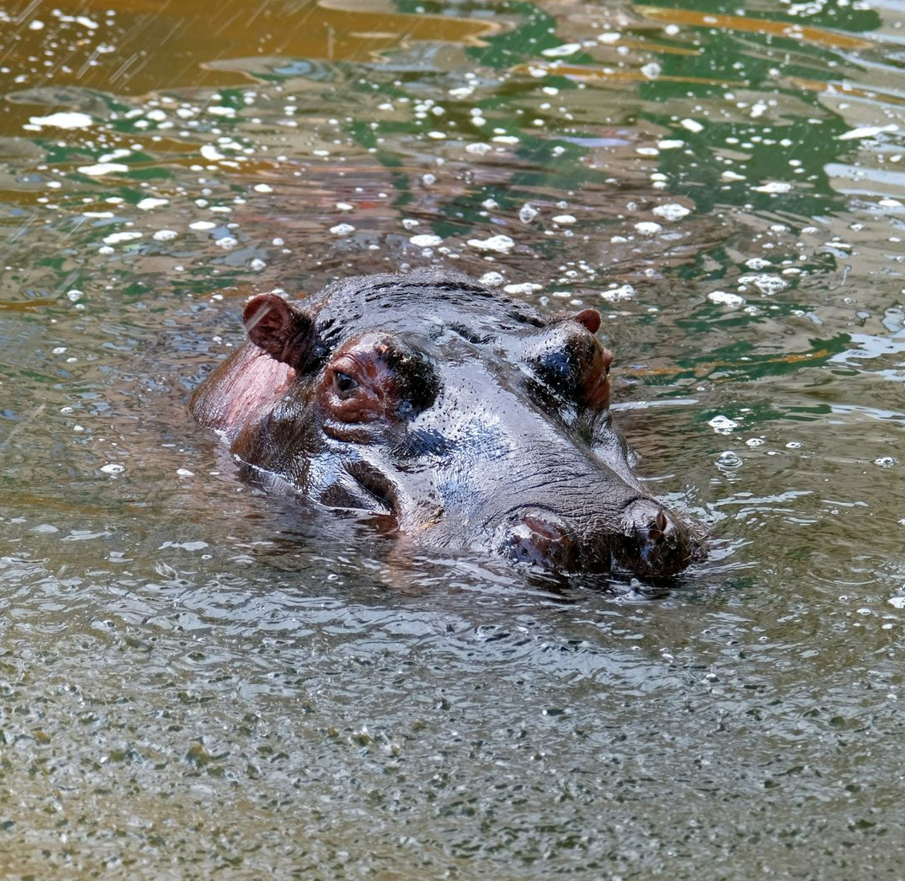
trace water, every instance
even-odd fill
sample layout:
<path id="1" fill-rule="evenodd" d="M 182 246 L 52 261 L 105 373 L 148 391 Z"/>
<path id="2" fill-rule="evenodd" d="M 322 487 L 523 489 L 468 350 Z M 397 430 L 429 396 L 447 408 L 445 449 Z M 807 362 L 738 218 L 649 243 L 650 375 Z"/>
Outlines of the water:
<path id="1" fill-rule="evenodd" d="M 905 597 L 902 383 L 905 379 L 903 7 L 897 3 L 671 3 L 670 8 L 587 2 L 298 2 L 89 3 L 2 5 L 0 144 L 0 871 L 8 878 L 550 878 L 898 878 L 900 873 L 903 616 Z M 239 314 L 248 292 L 278 288 L 301 294 L 345 274 L 438 264 L 489 278 L 548 312 L 598 307 L 613 352 L 620 417 L 655 492 L 709 524 L 713 557 L 666 594 L 624 582 L 548 584 L 478 558 L 400 560 L 390 539 L 351 522 L 309 523 L 238 481 L 216 440 L 189 420 L 184 401 L 206 370 L 241 341 Z"/>

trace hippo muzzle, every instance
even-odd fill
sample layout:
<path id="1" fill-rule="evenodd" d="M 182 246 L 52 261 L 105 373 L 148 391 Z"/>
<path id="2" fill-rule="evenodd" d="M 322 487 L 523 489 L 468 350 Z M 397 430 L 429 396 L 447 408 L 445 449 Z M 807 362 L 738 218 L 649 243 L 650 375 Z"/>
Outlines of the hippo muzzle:
<path id="1" fill-rule="evenodd" d="M 291 303 L 273 294 L 254 297 L 244 311 L 249 340 L 196 390 L 190 406 L 198 421 L 221 432 L 235 457 L 256 472 L 273 475 L 312 505 L 370 513 L 393 521 L 400 532 L 429 547 L 494 552 L 516 563 L 569 573 L 624 571 L 649 580 L 673 576 L 702 556 L 701 530 L 654 499 L 633 474 L 629 450 L 609 412 L 611 354 L 598 341 L 600 314 L 593 310 L 550 318 L 457 274 L 421 271 L 402 276 L 371 276 L 344 280 L 301 302 Z"/>
<path id="2" fill-rule="evenodd" d="M 644 579 L 658 579 L 678 574 L 701 555 L 701 540 L 689 527 L 661 505 L 649 499 L 637 499 L 629 504 L 619 521 L 619 529 L 613 530 L 608 522 L 599 523 L 568 519 L 551 510 L 529 506 L 510 514 L 495 530 L 494 549 L 512 561 L 565 572 L 631 572 Z"/>

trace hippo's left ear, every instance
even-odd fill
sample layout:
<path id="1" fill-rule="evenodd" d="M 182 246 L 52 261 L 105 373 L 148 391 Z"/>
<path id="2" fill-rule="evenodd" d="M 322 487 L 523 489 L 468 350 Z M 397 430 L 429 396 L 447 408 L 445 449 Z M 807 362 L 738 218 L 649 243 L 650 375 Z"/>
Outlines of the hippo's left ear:
<path id="1" fill-rule="evenodd" d="M 308 315 L 295 308 L 275 294 L 264 294 L 255 297 L 246 304 L 243 321 L 250 340 L 277 360 L 297 369 L 301 367 L 311 347 L 313 322 Z"/>
<path id="2" fill-rule="evenodd" d="M 586 309 L 571 317 L 574 320 L 586 327 L 591 334 L 596 334 L 601 325 L 602 319 L 600 313 L 594 309 Z"/>

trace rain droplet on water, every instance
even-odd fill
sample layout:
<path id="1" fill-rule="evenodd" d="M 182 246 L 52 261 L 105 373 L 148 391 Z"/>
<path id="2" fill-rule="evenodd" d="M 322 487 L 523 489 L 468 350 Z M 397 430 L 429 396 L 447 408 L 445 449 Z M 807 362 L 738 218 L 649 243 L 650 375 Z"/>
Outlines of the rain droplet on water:
<path id="1" fill-rule="evenodd" d="M 774 195 L 788 193 L 792 188 L 792 184 L 787 182 L 768 182 L 768 183 L 752 188 L 753 191 Z"/>
<path id="2" fill-rule="evenodd" d="M 581 49 L 581 43 L 568 43 L 542 50 L 540 53 L 546 57 L 563 57 L 574 54 Z"/>
<path id="3" fill-rule="evenodd" d="M 129 167 L 120 163 L 98 163 L 90 166 L 81 166 L 76 169 L 81 173 L 90 176 L 102 176 L 111 173 L 120 173 L 129 171 Z"/>
<path id="4" fill-rule="evenodd" d="M 30 117 L 29 122 L 31 127 L 37 128 L 46 127 L 52 127 L 62 129 L 78 129 L 85 128 L 95 125 L 92 117 L 84 113 L 76 112 L 59 112 L 43 117 Z"/>
<path id="5" fill-rule="evenodd" d="M 751 284 L 763 294 L 768 296 L 782 291 L 789 287 L 788 283 L 780 277 L 763 273 L 755 275 L 745 275 L 740 277 L 738 281 L 741 286 Z"/>
<path id="6" fill-rule="evenodd" d="M 526 295 L 542 289 L 543 285 L 527 282 L 526 283 L 516 284 L 509 284 L 504 287 L 504 292 L 511 295 Z"/>
<path id="7" fill-rule="evenodd" d="M 161 207 L 169 204 L 169 200 L 160 198 L 147 197 L 138 202 L 136 206 L 139 210 L 147 211 L 157 207 Z"/>
<path id="8" fill-rule="evenodd" d="M 717 304 L 724 305 L 731 307 L 737 307 L 745 304 L 745 299 L 739 295 L 733 293 L 721 291 L 715 291 L 708 294 L 707 299 Z"/>
<path id="9" fill-rule="evenodd" d="M 618 286 L 605 290 L 600 293 L 601 298 L 611 302 L 617 302 L 632 299 L 635 295 L 635 290 L 633 286 L 627 284 Z"/>
<path id="10" fill-rule="evenodd" d="M 492 271 L 481 275 L 480 282 L 487 287 L 497 287 L 504 283 L 504 277 L 500 272 Z"/>
<path id="11" fill-rule="evenodd" d="M 138 232 L 122 232 L 109 235 L 103 239 L 104 243 L 110 245 L 134 240 L 142 237 L 144 233 Z"/>
<path id="12" fill-rule="evenodd" d="M 507 236 L 503 235 L 496 235 L 485 240 L 473 239 L 468 240 L 468 245 L 479 250 L 503 253 L 506 253 L 512 249 L 515 244 L 514 240 Z"/>
<path id="13" fill-rule="evenodd" d="M 423 234 L 421 235 L 416 235 L 410 238 L 410 243 L 418 247 L 427 248 L 441 245 L 443 240 L 440 236 L 428 234 Z"/>
<path id="14" fill-rule="evenodd" d="M 668 221 L 677 221 L 685 217 L 690 213 L 690 209 L 678 203 L 669 203 L 654 207 L 651 213 Z"/>
<path id="15" fill-rule="evenodd" d="M 526 203 L 518 212 L 518 216 L 521 222 L 525 224 L 529 224 L 537 217 L 539 213 L 537 209 L 533 207 L 530 203 Z"/>
<path id="16" fill-rule="evenodd" d="M 717 434 L 721 434 L 728 435 L 738 426 L 737 422 L 723 415 L 717 415 L 707 422 Z"/>

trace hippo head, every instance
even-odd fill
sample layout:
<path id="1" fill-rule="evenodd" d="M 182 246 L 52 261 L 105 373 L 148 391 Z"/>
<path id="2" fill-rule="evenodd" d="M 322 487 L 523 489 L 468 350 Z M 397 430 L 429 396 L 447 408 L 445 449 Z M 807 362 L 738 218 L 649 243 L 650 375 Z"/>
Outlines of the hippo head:
<path id="1" fill-rule="evenodd" d="M 458 274 L 421 271 L 399 276 L 381 275 L 347 279 L 297 304 L 268 293 L 251 299 L 244 312 L 249 341 L 196 390 L 191 407 L 197 420 L 224 433 L 236 458 L 252 471 L 320 506 L 367 513 L 391 521 L 400 532 L 427 547 L 487 550 L 517 561 L 565 572 L 623 570 L 648 579 L 675 575 L 701 554 L 697 529 L 651 497 L 632 472 L 631 455 L 609 411 L 611 355 L 595 337 L 601 318 L 594 309 L 549 319 Z"/>

